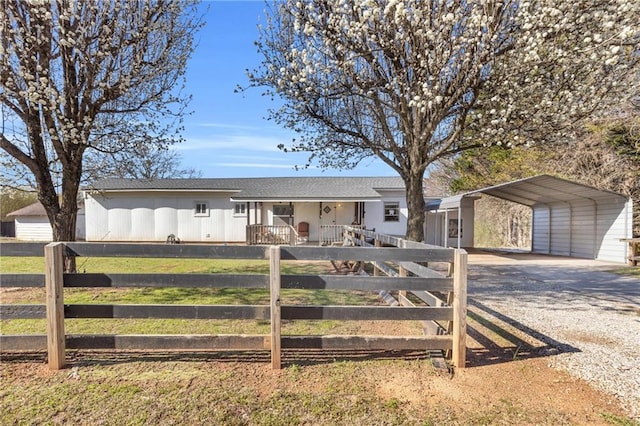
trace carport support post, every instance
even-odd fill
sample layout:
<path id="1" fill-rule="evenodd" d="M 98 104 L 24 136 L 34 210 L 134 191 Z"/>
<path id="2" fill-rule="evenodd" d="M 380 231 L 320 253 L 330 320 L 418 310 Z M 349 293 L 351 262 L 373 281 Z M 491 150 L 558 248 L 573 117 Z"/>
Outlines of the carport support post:
<path id="1" fill-rule="evenodd" d="M 280 246 L 269 246 L 270 277 L 270 309 L 271 331 L 270 341 L 271 351 L 271 363 L 272 369 L 277 370 L 281 369 L 281 313 L 280 290 L 281 283 L 280 266 Z"/>
<path id="2" fill-rule="evenodd" d="M 454 253 L 453 280 L 453 300 L 452 304 L 453 310 L 453 336 L 452 363 L 459 368 L 464 368 L 466 361 L 466 328 L 467 306 L 467 252 L 462 249 L 457 249 Z"/>
<path id="3" fill-rule="evenodd" d="M 62 369 L 65 365 L 65 342 L 64 319 L 63 284 L 64 276 L 64 259 L 63 254 L 65 246 L 63 243 L 57 242 L 46 245 L 44 249 L 45 261 L 46 310 L 47 328 L 47 339 L 48 365 L 51 370 L 57 370 Z"/>

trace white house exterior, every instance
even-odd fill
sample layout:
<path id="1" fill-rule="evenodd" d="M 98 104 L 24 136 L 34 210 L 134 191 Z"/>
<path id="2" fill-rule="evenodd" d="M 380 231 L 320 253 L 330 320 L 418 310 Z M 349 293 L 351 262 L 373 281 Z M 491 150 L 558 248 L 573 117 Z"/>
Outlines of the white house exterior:
<path id="1" fill-rule="evenodd" d="M 30 241 L 52 241 L 53 237 L 52 228 L 43 205 L 39 201 L 23 208 L 10 213 L 6 216 L 14 218 L 15 226 L 15 237 L 17 240 Z M 84 239 L 85 230 L 84 209 L 79 209 L 76 222 L 76 239 L 80 240 Z"/>
<path id="2" fill-rule="evenodd" d="M 473 247 L 473 226 L 474 202 L 481 194 L 485 194 L 531 207 L 533 220 L 531 232 L 533 253 L 559 255 L 619 262 L 626 262 L 628 244 L 619 240 L 632 237 L 632 200 L 620 194 L 595 188 L 547 175 L 542 175 L 481 189 L 452 197 L 429 201 L 426 205 L 426 242 L 443 246 L 462 247 Z M 460 240 L 458 234 L 446 226 L 457 224 L 457 217 L 462 217 Z M 443 238 L 446 233 L 450 233 L 457 238 Z"/>
<path id="3" fill-rule="evenodd" d="M 340 225 L 359 224 L 388 234 L 401 236 L 405 235 L 407 212 L 404 183 L 400 178 L 390 177 L 288 177 L 280 178 L 165 179 L 157 180 L 104 179 L 84 190 L 86 215 L 86 241 L 166 241 L 170 234 L 184 242 L 245 242 L 247 225 L 276 225 L 289 224 L 296 228 L 301 221 L 309 224 L 309 241 L 318 241 L 321 225 Z"/>

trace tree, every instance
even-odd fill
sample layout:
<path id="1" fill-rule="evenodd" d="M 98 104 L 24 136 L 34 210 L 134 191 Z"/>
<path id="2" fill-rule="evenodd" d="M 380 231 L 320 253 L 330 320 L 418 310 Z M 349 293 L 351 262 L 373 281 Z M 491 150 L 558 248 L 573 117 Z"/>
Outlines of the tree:
<path id="1" fill-rule="evenodd" d="M 0 187 L 0 220 L 4 220 L 7 218 L 7 214 L 32 204 L 36 201 L 36 195 L 32 192 L 14 188 Z"/>
<path id="2" fill-rule="evenodd" d="M 447 181 L 452 192 L 468 191 L 509 181 L 542 174 L 551 174 L 592 186 L 617 192 L 630 197 L 634 200 L 634 235 L 640 235 L 640 108 L 629 105 L 619 105 L 615 111 L 609 110 L 603 113 L 604 117 L 586 123 L 575 139 L 570 140 L 563 144 L 540 145 L 527 148 L 521 147 L 508 148 L 495 146 L 481 151 L 467 151 L 446 164 L 436 168 L 436 175 Z M 497 207 L 492 206 L 492 215 Z M 443 168 L 450 172 L 445 175 Z"/>
<path id="3" fill-rule="evenodd" d="M 182 168 L 181 163 L 181 157 L 178 152 L 170 148 L 160 147 L 147 143 L 141 143 L 107 155 L 100 155 L 89 160 L 94 170 L 94 179 L 108 177 L 142 179 L 196 178 L 201 177 L 201 172 L 193 168 Z"/>
<path id="4" fill-rule="evenodd" d="M 0 9 L 1 46 L 0 51 L 0 98 L 2 109 L 2 130 L 0 146 L 14 162 L 27 168 L 35 180 L 39 200 L 45 208 L 51 224 L 55 241 L 74 241 L 78 190 L 83 172 L 85 153 L 93 151 L 116 153 L 127 147 L 130 142 L 145 136 L 147 143 L 164 146 L 180 140 L 174 129 L 182 115 L 188 98 L 181 94 L 176 85 L 182 82 L 187 60 L 193 49 L 193 36 L 200 24 L 195 2 L 189 1 L 159 0 L 130 1 L 124 0 L 98 0 L 88 1 L 56 0 L 44 1 L 6 0 Z"/>
<path id="5" fill-rule="evenodd" d="M 282 99 L 282 107 L 271 111 L 270 119 L 301 134 L 300 140 L 282 149 L 309 152 L 309 161 L 318 161 L 322 167 L 350 168 L 366 157 L 376 156 L 399 173 L 406 185 L 409 215 L 406 238 L 414 240 L 423 239 L 423 175 L 430 164 L 468 149 L 493 144 L 517 145 L 546 142 L 572 132 L 571 125 L 615 97 L 621 98 L 629 87 L 616 84 L 637 70 L 640 3 L 623 0 L 530 1 L 510 0 L 459 1 L 383 0 L 283 0 L 272 3 L 257 45 L 264 58 L 259 68 L 248 75 L 253 87 L 267 87 L 266 94 Z"/>

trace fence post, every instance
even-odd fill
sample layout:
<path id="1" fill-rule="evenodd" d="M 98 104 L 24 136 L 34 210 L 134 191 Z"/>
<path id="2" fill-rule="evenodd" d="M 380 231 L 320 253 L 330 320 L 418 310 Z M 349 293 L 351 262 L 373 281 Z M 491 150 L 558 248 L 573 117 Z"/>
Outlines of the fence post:
<path id="1" fill-rule="evenodd" d="M 269 250 L 270 268 L 270 306 L 271 336 L 270 340 L 271 348 L 271 363 L 272 369 L 281 369 L 281 314 L 280 291 L 281 280 L 280 269 L 280 246 L 270 246 Z"/>
<path id="2" fill-rule="evenodd" d="M 452 363 L 459 368 L 464 368 L 466 360 L 466 328 L 467 306 L 467 254 L 465 250 L 460 249 L 456 249 L 454 254 L 453 277 L 453 336 Z"/>
<path id="3" fill-rule="evenodd" d="M 63 283 L 64 277 L 64 257 L 63 255 L 65 247 L 63 243 L 58 242 L 49 244 L 44 247 L 45 263 L 46 303 L 47 333 L 48 367 L 52 370 L 59 370 L 65 366 L 65 342 L 64 319 Z"/>

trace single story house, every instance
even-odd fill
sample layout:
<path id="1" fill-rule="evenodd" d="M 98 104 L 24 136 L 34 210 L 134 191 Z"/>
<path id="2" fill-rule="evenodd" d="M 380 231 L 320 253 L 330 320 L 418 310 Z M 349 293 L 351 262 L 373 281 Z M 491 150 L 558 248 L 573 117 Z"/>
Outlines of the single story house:
<path id="1" fill-rule="evenodd" d="M 307 241 L 321 241 L 323 232 L 338 226 L 356 224 L 388 234 L 402 236 L 406 233 L 406 220 L 407 212 L 404 183 L 400 177 L 283 177 L 279 178 L 218 178 L 145 180 L 135 179 L 102 179 L 83 190 L 86 213 L 86 241 L 166 241 L 171 237 L 184 242 L 210 242 L 238 243 L 248 241 L 248 226 L 255 225 L 294 227 Z"/>
<path id="2" fill-rule="evenodd" d="M 7 217 L 13 217 L 15 224 L 15 238 L 18 240 L 33 241 L 52 241 L 53 237 L 52 228 L 44 207 L 39 201 L 25 207 L 7 214 Z M 84 239 L 85 227 L 85 222 L 84 209 L 79 209 L 76 224 L 76 239 L 80 240 Z"/>
<path id="3" fill-rule="evenodd" d="M 251 239 L 253 227 L 289 228 L 297 231 L 296 236 L 306 241 L 323 242 L 340 239 L 342 225 L 360 225 L 389 235 L 404 236 L 406 232 L 407 211 L 404 181 L 398 177 L 284 177 L 280 178 L 225 178 L 140 180 L 130 179 L 106 179 L 98 181 L 83 191 L 86 216 L 86 241 L 114 241 L 163 242 L 171 238 L 185 242 L 250 243 L 266 243 Z M 474 216 L 475 200 L 485 194 L 528 206 L 532 211 L 532 252 L 625 262 L 629 245 L 619 240 L 632 237 L 632 202 L 628 197 L 547 175 L 541 175 L 448 197 L 425 200 L 425 243 L 451 247 L 474 247 Z M 326 238 L 334 230 L 334 236 Z"/>
<path id="4" fill-rule="evenodd" d="M 528 206 L 532 211 L 532 252 L 619 262 L 625 262 L 629 245 L 619 240 L 632 237 L 632 201 L 629 197 L 609 191 L 599 189 L 547 175 L 540 175 L 426 202 L 426 215 L 425 234 L 427 243 L 453 247 L 474 247 L 474 201 L 483 194 Z"/>

